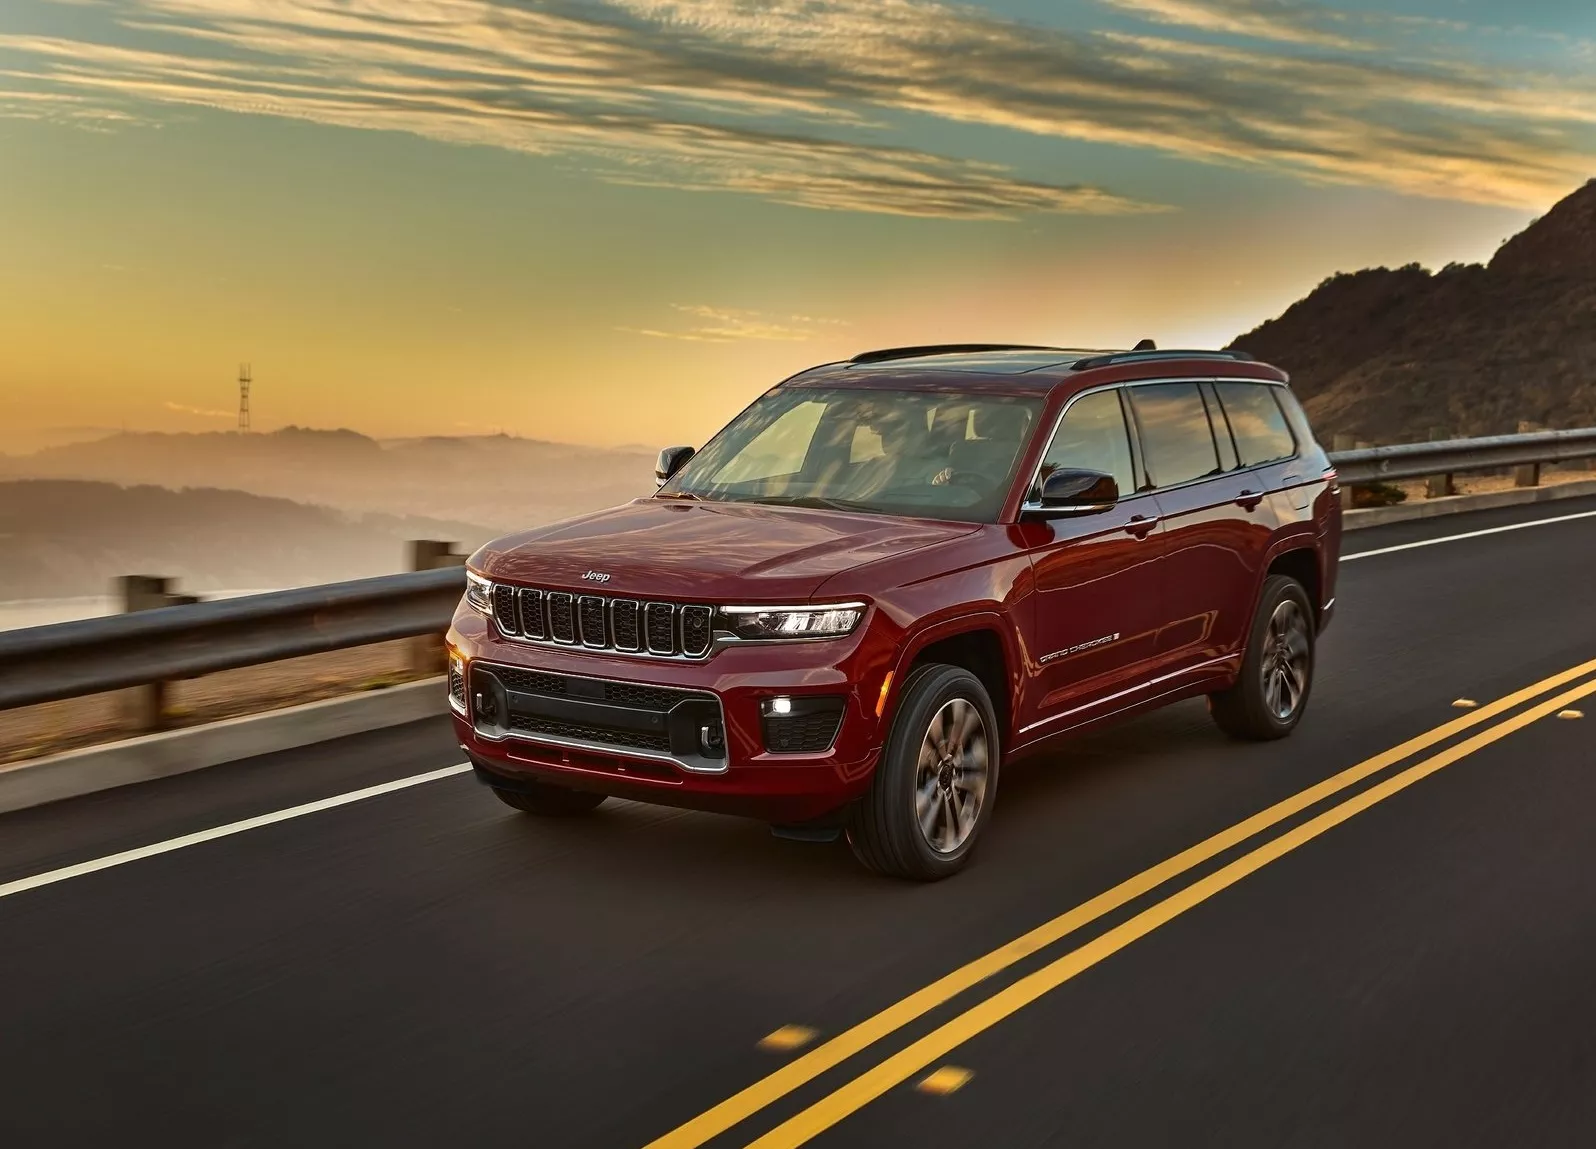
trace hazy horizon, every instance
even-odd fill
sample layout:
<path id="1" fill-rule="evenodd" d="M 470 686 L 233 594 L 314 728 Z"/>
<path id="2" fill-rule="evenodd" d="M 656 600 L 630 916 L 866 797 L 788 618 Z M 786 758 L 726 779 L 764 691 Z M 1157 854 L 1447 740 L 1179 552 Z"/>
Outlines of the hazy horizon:
<path id="1" fill-rule="evenodd" d="M 701 441 L 759 392 L 788 373 L 872 347 L 958 339 L 1080 346 L 1219 345 L 1273 316 L 1338 269 L 1487 260 L 1499 243 L 1596 172 L 1596 11 L 1555 0 L 1334 0 L 993 0 L 952 5 L 923 0 L 431 0 L 280 0 L 13 0 L 0 15 L 0 165 L 0 210 L 9 230 L 0 268 L 0 450 L 15 452 L 71 429 L 222 430 L 236 423 L 238 364 L 253 365 L 253 426 L 351 427 L 381 439 L 498 431 L 595 447 Z"/>

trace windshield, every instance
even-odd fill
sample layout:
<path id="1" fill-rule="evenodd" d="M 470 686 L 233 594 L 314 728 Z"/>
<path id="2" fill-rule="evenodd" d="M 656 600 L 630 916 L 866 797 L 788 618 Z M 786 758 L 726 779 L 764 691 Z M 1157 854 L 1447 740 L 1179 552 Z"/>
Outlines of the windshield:
<path id="1" fill-rule="evenodd" d="M 706 499 L 817 507 L 966 521 L 995 521 L 1011 483 L 1012 473 L 1042 408 L 1042 397 L 867 389 L 780 388 L 768 393 L 735 419 L 662 488 L 660 493 Z"/>

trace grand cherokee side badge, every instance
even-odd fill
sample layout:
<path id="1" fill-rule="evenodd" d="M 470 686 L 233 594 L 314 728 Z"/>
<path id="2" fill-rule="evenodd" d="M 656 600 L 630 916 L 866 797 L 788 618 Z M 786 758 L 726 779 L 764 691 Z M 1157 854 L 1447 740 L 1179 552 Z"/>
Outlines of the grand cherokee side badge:
<path id="1" fill-rule="evenodd" d="M 580 577 L 584 580 L 602 583 L 607 583 L 611 577 L 609 573 L 589 570 Z"/>

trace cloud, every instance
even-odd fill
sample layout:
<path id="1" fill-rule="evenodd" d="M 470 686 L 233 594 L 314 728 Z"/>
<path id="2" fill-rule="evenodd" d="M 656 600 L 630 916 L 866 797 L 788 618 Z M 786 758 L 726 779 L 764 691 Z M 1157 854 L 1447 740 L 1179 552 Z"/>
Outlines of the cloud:
<path id="1" fill-rule="evenodd" d="M 651 328 L 617 327 L 618 331 L 650 337 L 694 342 L 725 343 L 751 341 L 805 342 L 823 333 L 826 328 L 848 326 L 845 320 L 799 315 L 774 316 L 754 310 L 717 308 L 703 305 L 672 305 L 673 309 L 699 321 L 691 325 L 673 330 Z"/>
<path id="2" fill-rule="evenodd" d="M 182 414 L 206 418 L 223 419 L 235 419 L 237 412 L 204 409 L 167 400 L 163 405 L 167 410 Z"/>
<path id="3" fill-rule="evenodd" d="M 1346 23 L 1347 15 L 1320 6 L 1293 3 L 1288 0 L 1101 0 L 1109 6 L 1132 13 L 1157 23 L 1182 26 L 1206 32 L 1236 35 L 1283 43 L 1356 50 L 1370 50 L 1371 43 L 1337 32 L 1334 25 Z"/>
<path id="4" fill-rule="evenodd" d="M 1147 26 L 1147 33 L 1077 31 L 1027 24 L 972 7 L 917 0 L 273 0 L 108 0 L 115 22 L 93 37 L 0 36 L 0 76 L 41 104 L 53 97 L 126 115 L 154 103 L 199 105 L 561 156 L 615 183 L 743 193 L 810 208 L 963 219 L 1010 219 L 1030 212 L 1121 213 L 1159 207 L 1095 185 L 891 143 L 907 124 L 976 124 L 1039 136 L 1146 149 L 1197 162 L 1266 168 L 1303 177 L 1490 204 L 1540 207 L 1587 177 L 1596 148 L 1596 88 L 1580 54 L 1570 49 L 1565 70 L 1469 62 L 1456 49 L 1377 20 L 1285 0 L 1101 0 Z M 1406 35 L 1401 52 L 1378 37 Z"/>

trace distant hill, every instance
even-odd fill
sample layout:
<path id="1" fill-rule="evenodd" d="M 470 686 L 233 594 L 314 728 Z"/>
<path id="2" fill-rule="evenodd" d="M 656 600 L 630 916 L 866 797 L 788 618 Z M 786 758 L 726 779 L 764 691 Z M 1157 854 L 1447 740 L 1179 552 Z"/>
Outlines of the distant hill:
<path id="1" fill-rule="evenodd" d="M 1335 275 L 1279 317 L 1236 339 L 1231 346 L 1290 371 L 1293 385 L 1326 440 L 1338 431 L 1379 443 L 1424 438 L 1433 426 L 1464 437 L 1515 431 L 1521 418 L 1550 427 L 1596 426 L 1596 183 L 1595 179 L 1501 247 L 1488 265 L 1451 265 L 1434 274 L 1416 265 Z"/>
<path id="2" fill-rule="evenodd" d="M 469 551 L 497 532 L 468 523 L 376 514 L 358 515 L 235 491 L 211 489 L 168 490 L 152 486 L 121 487 L 100 482 L 25 480 L 0 483 L 0 600 L 102 595 L 116 575 L 145 574 L 180 577 L 184 591 L 285 587 L 392 573 L 405 569 L 407 539 L 432 538 L 455 541 Z"/>
<path id="3" fill-rule="evenodd" d="M 652 493 L 653 452 L 611 450 L 503 436 L 441 437 L 382 442 L 348 430 L 321 431 L 291 427 L 271 433 L 119 433 L 96 441 L 65 444 L 29 455 L 0 458 L 0 476 L 99 480 L 126 485 L 148 484 L 169 488 L 224 488 L 353 511 L 464 520 L 504 530 L 546 523 Z"/>

